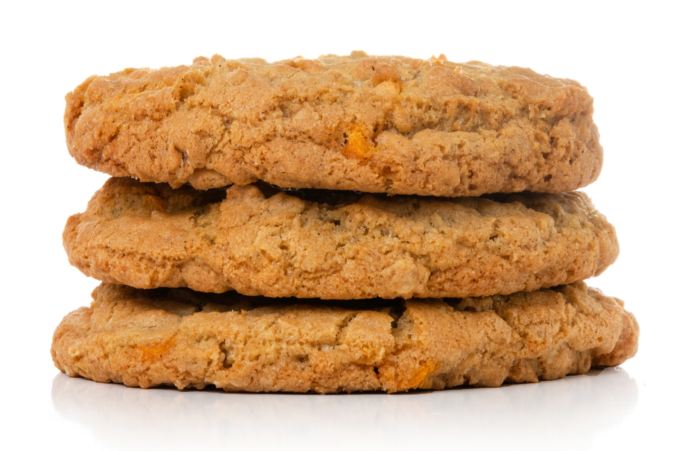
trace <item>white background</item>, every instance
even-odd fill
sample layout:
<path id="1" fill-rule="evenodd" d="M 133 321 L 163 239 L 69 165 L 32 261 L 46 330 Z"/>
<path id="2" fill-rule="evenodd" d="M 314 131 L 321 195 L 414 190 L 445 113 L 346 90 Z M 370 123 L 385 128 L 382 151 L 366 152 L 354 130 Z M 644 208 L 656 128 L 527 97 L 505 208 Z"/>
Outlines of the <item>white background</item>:
<path id="1" fill-rule="evenodd" d="M 1 2 L 0 44 L 2 51 L 0 112 L 2 281 L 0 353 L 2 448 L 111 449 L 195 448 L 211 444 L 228 448 L 403 449 L 487 448 L 516 449 L 599 448 L 636 449 L 674 446 L 677 313 L 675 208 L 677 103 L 675 11 L 668 2 L 462 2 L 353 2 L 265 3 L 240 1 L 205 4 L 195 1 Z M 65 95 L 91 74 L 104 74 L 130 67 L 189 64 L 195 56 L 263 57 L 269 60 L 329 53 L 346 54 L 357 48 L 373 54 L 397 54 L 425 58 L 443 53 L 452 61 L 480 60 L 494 64 L 525 66 L 542 73 L 580 80 L 595 98 L 595 114 L 606 156 L 602 176 L 586 191 L 617 228 L 622 250 L 618 262 L 590 284 L 625 300 L 642 326 L 639 356 L 619 368 L 551 382 L 491 389 L 466 389 L 402 395 L 367 394 L 346 396 L 229 394 L 162 389 L 144 390 L 67 378 L 55 369 L 48 354 L 53 330 L 65 314 L 87 303 L 96 283 L 68 265 L 60 237 L 68 215 L 85 210 L 87 201 L 108 177 L 76 165 L 66 151 L 62 121 Z"/>

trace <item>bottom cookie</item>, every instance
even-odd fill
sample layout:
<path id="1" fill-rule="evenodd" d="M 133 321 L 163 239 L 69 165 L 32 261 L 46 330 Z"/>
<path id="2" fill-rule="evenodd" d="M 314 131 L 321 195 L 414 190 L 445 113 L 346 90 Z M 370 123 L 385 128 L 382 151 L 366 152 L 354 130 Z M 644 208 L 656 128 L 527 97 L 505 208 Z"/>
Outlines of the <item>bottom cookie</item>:
<path id="1" fill-rule="evenodd" d="M 79 309 L 66 316 L 55 331 L 51 351 L 56 367 L 71 376 L 80 376 L 100 382 L 114 382 L 143 387 L 171 384 L 179 388 L 203 388 L 211 384 L 228 391 L 271 392 L 303 392 L 406 391 L 412 389 L 441 389 L 465 384 L 496 387 L 505 382 L 538 382 L 586 372 L 593 366 L 616 366 L 637 354 L 639 327 L 633 315 L 623 309 L 623 302 L 579 283 L 551 289 L 477 298 L 430 300 L 341 302 L 341 308 L 322 301 L 302 305 L 286 300 L 247 297 L 230 292 L 223 294 L 204 294 L 185 289 L 140 290 L 106 283 L 94 290 L 92 307 Z"/>

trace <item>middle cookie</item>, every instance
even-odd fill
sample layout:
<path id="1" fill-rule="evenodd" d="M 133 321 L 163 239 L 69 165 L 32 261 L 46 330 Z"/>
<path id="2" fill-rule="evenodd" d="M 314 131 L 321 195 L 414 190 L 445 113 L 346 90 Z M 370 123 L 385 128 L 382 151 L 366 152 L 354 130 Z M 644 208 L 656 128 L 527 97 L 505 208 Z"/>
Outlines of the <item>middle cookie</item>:
<path id="1" fill-rule="evenodd" d="M 185 287 L 204 292 L 235 290 L 246 295 L 334 299 L 437 297 L 461 297 L 516 293 L 576 282 L 599 274 L 617 259 L 619 248 L 614 228 L 583 193 L 546 194 L 452 199 L 363 195 L 346 192 L 303 190 L 282 192 L 268 185 L 233 186 L 227 190 L 198 191 L 186 185 L 176 190 L 164 184 L 143 183 L 127 178 L 111 178 L 92 198 L 85 213 L 75 215 L 68 219 L 62 238 L 71 263 L 87 275 L 109 283 L 120 283 L 138 288 Z"/>

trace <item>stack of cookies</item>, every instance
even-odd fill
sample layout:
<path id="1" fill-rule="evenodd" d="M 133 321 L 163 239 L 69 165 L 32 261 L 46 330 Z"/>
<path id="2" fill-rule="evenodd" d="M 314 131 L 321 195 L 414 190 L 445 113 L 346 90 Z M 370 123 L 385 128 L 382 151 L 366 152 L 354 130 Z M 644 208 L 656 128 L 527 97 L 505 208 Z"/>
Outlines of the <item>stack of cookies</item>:
<path id="1" fill-rule="evenodd" d="M 128 69 L 108 76 L 92 76 L 66 96 L 65 128 L 68 150 L 78 163 L 114 176 L 93 196 L 85 212 L 69 218 L 62 239 L 71 264 L 103 283 L 93 292 L 93 303 L 66 316 L 53 335 L 52 356 L 57 367 L 68 375 L 135 386 L 218 387 L 228 391 L 348 392 L 377 390 L 391 392 L 470 385 L 495 387 L 507 382 L 538 382 L 586 372 L 593 366 L 615 366 L 636 355 L 639 327 L 622 302 L 588 286 L 582 281 L 603 272 L 618 257 L 619 247 L 614 228 L 583 193 L 572 191 L 594 182 L 603 166 L 591 95 L 578 83 L 515 67 L 497 67 L 477 62 L 458 64 L 440 58 L 371 57 L 360 51 L 345 57 L 297 58 L 271 64 L 259 59 L 196 58 L 192 65 L 158 69 Z"/>

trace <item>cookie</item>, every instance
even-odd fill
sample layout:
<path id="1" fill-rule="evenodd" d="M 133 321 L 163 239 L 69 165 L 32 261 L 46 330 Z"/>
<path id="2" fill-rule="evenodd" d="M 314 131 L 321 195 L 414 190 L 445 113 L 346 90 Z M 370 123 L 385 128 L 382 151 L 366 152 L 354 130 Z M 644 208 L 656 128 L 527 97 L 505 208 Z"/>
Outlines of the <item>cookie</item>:
<path id="1" fill-rule="evenodd" d="M 220 56 L 196 58 L 192 65 L 157 69 L 129 69 L 106 76 L 92 76 L 66 96 L 65 129 L 69 152 L 80 164 L 116 176 L 131 176 L 142 181 L 166 182 L 175 187 L 188 183 L 199 189 L 249 184 L 259 179 L 281 187 L 350 190 L 376 193 L 409 194 L 453 197 L 526 191 L 555 193 L 574 190 L 595 181 L 601 171 L 603 154 L 593 117 L 593 98 L 578 82 L 541 75 L 529 69 L 489 65 L 478 62 L 456 64 L 443 57 L 424 60 L 391 56 L 369 56 L 360 51 L 347 57 L 327 56 L 314 60 L 298 58 L 269 64 L 260 59 L 228 60 Z"/>
<path id="2" fill-rule="evenodd" d="M 305 190 L 282 192 L 269 186 L 236 186 L 221 190 L 200 191 L 187 186 L 176 189 L 164 184 L 142 183 L 129 178 L 112 178 L 93 196 L 85 213 L 69 217 L 62 237 L 72 266 L 104 282 L 119 283 L 139 288 L 187 287 L 204 292 L 235 290 L 245 295 L 334 299 L 458 297 L 506 294 L 575 282 L 601 273 L 616 259 L 619 249 L 615 230 L 582 193 L 545 194 L 484 199 L 451 199 L 363 195 L 338 191 Z"/>
<path id="3" fill-rule="evenodd" d="M 91 308 L 81 308 L 67 315 L 54 333 L 51 353 L 56 367 L 71 376 L 80 376 L 100 382 L 114 382 L 143 387 L 171 384 L 181 389 L 214 385 L 227 391 L 272 392 L 304 392 L 405 391 L 413 389 L 440 389 L 462 385 L 497 387 L 506 382 L 538 382 L 586 372 L 593 366 L 616 366 L 635 355 L 638 345 L 639 328 L 634 316 L 623 309 L 623 303 L 581 283 L 505 296 L 440 300 L 433 299 L 401 301 L 373 300 L 350 309 L 327 304 L 294 305 L 298 300 L 275 301 L 232 294 L 208 295 L 184 289 L 139 290 L 119 285 L 103 284 L 94 291 Z"/>

